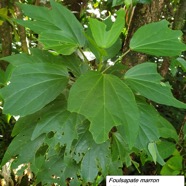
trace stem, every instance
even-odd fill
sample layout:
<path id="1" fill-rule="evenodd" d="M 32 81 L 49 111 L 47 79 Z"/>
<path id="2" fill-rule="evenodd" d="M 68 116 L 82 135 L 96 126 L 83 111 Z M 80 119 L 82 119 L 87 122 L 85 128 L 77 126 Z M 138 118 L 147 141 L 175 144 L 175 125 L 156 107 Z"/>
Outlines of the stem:
<path id="1" fill-rule="evenodd" d="M 123 57 L 127 55 L 131 50 L 129 48 L 126 52 L 121 55 L 118 59 L 114 61 L 114 64 L 118 62 L 119 61 L 121 61 Z M 109 66 L 103 70 L 102 73 L 104 73 L 111 67 L 113 66 Z"/>
<path id="2" fill-rule="evenodd" d="M 84 59 L 85 63 L 89 64 L 89 62 L 82 49 L 80 48 L 78 48 Z"/>
<path id="3" fill-rule="evenodd" d="M 132 50 L 130 49 L 129 49 L 119 57 L 115 62 L 115 63 L 122 60 L 124 56 L 125 56 Z"/>

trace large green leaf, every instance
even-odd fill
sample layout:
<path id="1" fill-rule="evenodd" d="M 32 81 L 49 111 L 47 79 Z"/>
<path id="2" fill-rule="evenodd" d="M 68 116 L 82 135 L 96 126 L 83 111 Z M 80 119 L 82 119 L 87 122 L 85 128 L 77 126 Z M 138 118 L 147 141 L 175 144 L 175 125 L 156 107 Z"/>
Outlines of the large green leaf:
<path id="1" fill-rule="evenodd" d="M 172 94 L 170 84 L 161 82 L 162 78 L 157 72 L 157 65 L 152 63 L 144 63 L 142 64 L 137 65 L 126 72 L 125 77 L 125 81 L 128 85 L 130 87 L 138 93 L 139 93 L 149 99 L 158 103 L 176 107 L 181 108 L 185 108 L 186 110 L 186 104 L 183 103 L 174 98 Z"/>
<path id="2" fill-rule="evenodd" d="M 134 34 L 130 42 L 130 48 L 135 51 L 157 56 L 175 56 L 180 55 L 182 51 L 186 50 L 186 45 L 181 42 L 181 38 L 183 32 L 174 30 L 174 31 L 169 28 L 168 29 L 169 22 L 165 21 L 167 20 L 163 20 L 159 22 L 154 22 L 143 26 L 138 29 Z"/>
<path id="3" fill-rule="evenodd" d="M 74 54 L 66 56 L 59 55 L 57 56 L 53 54 L 50 52 L 46 51 L 36 48 L 32 48 L 31 50 L 31 54 L 29 55 L 24 53 L 8 56 L 1 58 L 1 59 L 6 61 L 10 63 L 13 67 L 21 65 L 28 63 L 45 63 L 58 64 L 62 64 L 68 68 L 75 76 L 79 76 L 86 71 L 89 67 L 88 65 L 82 62 L 78 56 Z"/>
<path id="4" fill-rule="evenodd" d="M 107 140 L 109 132 L 114 126 L 123 125 L 127 134 L 128 143 L 132 146 L 135 141 L 135 136 L 137 136 L 138 131 L 139 127 L 138 120 L 138 110 L 133 93 L 131 91 L 120 79 L 115 76 L 107 74 L 103 74 L 93 71 L 91 71 L 81 76 L 76 82 L 75 82 L 70 91 L 68 102 L 68 109 L 72 112 L 76 112 L 85 116 L 91 122 L 90 129 L 94 139 L 97 143 L 101 143 Z M 133 117 L 133 113 L 135 113 L 135 117 Z"/>
<path id="5" fill-rule="evenodd" d="M 124 23 L 125 14 L 124 10 L 119 10 L 117 13 L 117 18 L 115 22 L 113 24 L 110 30 L 109 31 L 106 24 L 102 22 L 97 20 L 98 19 L 90 19 L 89 23 L 92 34 L 93 37 L 98 46 L 102 48 L 108 48 L 110 47 L 118 40 L 119 36 L 121 33 L 124 26 L 125 22 Z"/>
<path id="6" fill-rule="evenodd" d="M 77 139 L 77 124 L 81 123 L 84 118 L 84 117 L 74 113 L 70 113 L 70 112 L 66 110 L 66 103 L 62 100 L 58 101 L 57 103 L 57 100 L 51 108 L 40 117 L 40 119 L 35 128 L 32 134 L 32 138 L 30 139 L 34 140 L 38 137 L 44 133 L 47 134 L 53 131 L 54 135 L 53 137 L 55 141 L 53 145 L 55 146 L 55 145 L 59 144 L 63 146 L 66 145 L 66 149 L 69 150 L 74 139 Z"/>
<path id="7" fill-rule="evenodd" d="M 56 1 L 51 0 L 51 3 L 52 9 L 49 9 L 30 5 L 22 4 L 19 5 L 25 14 L 29 16 L 31 18 L 33 18 L 33 21 L 28 20 L 28 21 L 17 20 L 17 24 L 18 23 L 29 28 L 39 34 L 39 40 L 43 43 L 45 48 L 47 49 L 51 49 L 55 50 L 59 53 L 66 55 L 72 54 L 78 47 L 80 47 L 84 46 L 85 42 L 85 38 L 83 32 L 83 28 L 79 21 L 76 18 L 71 12 L 70 10 L 60 4 L 55 2 Z M 33 10 L 34 8 L 34 12 L 33 14 Z"/>
<path id="8" fill-rule="evenodd" d="M 40 109 L 53 100 L 63 91 L 68 81 L 68 74 L 67 70 L 64 66 L 45 63 L 26 64 L 16 67 L 11 77 L 9 85 L 1 90 L 0 94 L 1 93 L 4 100 L 4 110 L 3 108 L 4 113 L 9 113 L 13 115 L 19 115 L 24 116 L 35 112 Z"/>

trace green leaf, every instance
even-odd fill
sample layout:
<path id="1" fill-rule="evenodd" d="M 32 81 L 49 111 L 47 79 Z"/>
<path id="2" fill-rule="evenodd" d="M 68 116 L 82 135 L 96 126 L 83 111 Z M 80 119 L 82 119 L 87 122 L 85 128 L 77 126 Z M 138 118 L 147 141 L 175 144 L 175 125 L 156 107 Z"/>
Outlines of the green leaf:
<path id="1" fill-rule="evenodd" d="M 41 114 L 42 116 L 43 112 L 46 112 L 48 108 L 44 108 L 39 111 L 35 113 L 24 117 L 20 117 L 16 123 L 12 131 L 12 132 L 11 136 L 14 137 L 16 136 L 23 131 L 27 129 L 25 128 L 29 128 L 30 126 L 31 125 L 35 127 L 36 124 L 40 117 Z"/>
<path id="2" fill-rule="evenodd" d="M 13 72 L 12 76 L 10 80 L 11 83 L 6 87 L 1 90 L 2 96 L 5 102 L 3 111 L 5 113 L 9 113 L 13 115 L 19 115 L 24 116 L 35 112 L 42 108 L 47 104 L 56 98 L 64 89 L 68 81 L 68 74 L 67 70 L 64 66 L 45 63 L 39 63 L 37 64 L 27 64 L 16 67 Z"/>
<path id="3" fill-rule="evenodd" d="M 38 163 L 37 165 L 36 163 L 34 168 L 37 170 L 38 169 L 36 176 L 36 179 L 37 183 L 42 182 L 42 185 L 49 184 L 51 185 L 55 183 L 55 184 L 57 183 L 60 185 L 66 185 L 66 179 L 71 178 L 73 179 L 69 183 L 74 182 L 77 184 L 75 185 L 80 185 L 80 183 L 78 183 L 77 176 L 77 174 L 79 167 L 77 164 L 75 164 L 73 160 L 68 158 L 69 159 L 65 159 L 61 154 L 57 154 L 57 152 L 55 155 L 48 157 L 44 161 L 42 166 L 38 167 Z"/>
<path id="4" fill-rule="evenodd" d="M 124 164 L 119 161 L 111 161 L 109 165 L 109 168 L 108 175 L 123 175 L 123 170 L 122 169 L 123 165 Z"/>
<path id="5" fill-rule="evenodd" d="M 161 137 L 166 138 L 171 138 L 175 140 L 177 142 L 179 137 L 178 136 L 178 135 L 176 130 L 171 123 L 164 118 L 163 117 L 159 117 L 159 119 L 157 123 L 156 124 L 157 126 Z"/>
<path id="6" fill-rule="evenodd" d="M 152 157 L 155 164 L 156 164 L 157 158 L 157 153 L 156 155 L 157 149 L 156 144 L 153 142 L 148 144 L 148 149 Z"/>
<path id="7" fill-rule="evenodd" d="M 73 153 L 73 158 L 78 164 L 82 159 L 83 157 L 91 146 L 95 143 L 93 139 L 91 134 L 88 129 L 89 127 L 89 123 L 85 122 L 85 123 L 82 124 L 84 125 L 80 125 L 76 128 L 78 128 L 78 138 L 76 142 L 75 144 L 74 142 Z"/>
<path id="8" fill-rule="evenodd" d="M 108 48 L 110 47 L 118 40 L 119 36 L 121 33 L 125 23 L 124 24 L 125 13 L 122 9 L 117 12 L 117 18 L 115 22 L 113 24 L 110 30 L 107 30 L 107 25 L 102 22 L 97 20 L 98 19 L 93 19 L 91 18 L 89 22 L 92 35 L 95 41 L 99 47 L 104 48 Z"/>
<path id="9" fill-rule="evenodd" d="M 112 3 L 112 7 L 117 6 L 118 6 L 124 3 L 124 0 L 113 0 Z"/>
<path id="10" fill-rule="evenodd" d="M 148 150 L 150 153 L 152 157 L 155 164 L 156 164 L 157 161 L 160 165 L 164 165 L 165 163 L 163 159 L 159 153 L 159 151 L 158 150 L 155 142 L 151 142 L 153 143 L 149 143 L 148 146 Z"/>
<path id="11" fill-rule="evenodd" d="M 33 21 L 27 21 L 17 20 L 16 22 L 24 26 L 28 27 L 37 33 L 40 34 L 39 39 L 44 45 L 45 49 L 51 49 L 55 50 L 59 53 L 66 55 L 70 55 L 71 54 L 79 47 L 83 47 L 85 43 L 85 37 L 83 33 L 83 28 L 79 21 L 76 18 L 71 12 L 71 11 L 66 8 L 60 4 L 55 2 L 56 1 L 51 0 L 51 3 L 52 9 L 48 9 L 46 8 L 29 5 L 19 5 L 23 10 L 25 14 L 34 19 Z M 33 14 L 30 12 L 34 9 L 35 10 Z"/>
<path id="12" fill-rule="evenodd" d="M 107 48 L 104 48 L 104 49 L 98 46 L 94 39 L 93 38 L 92 34 L 91 33 L 90 28 L 88 28 L 86 32 L 86 35 L 88 47 L 96 57 L 97 60 L 100 61 L 106 61 L 106 60 L 111 58 L 113 57 L 120 51 L 122 44 L 121 40 L 119 38 L 111 47 Z"/>
<path id="13" fill-rule="evenodd" d="M 52 13 L 53 21 L 54 25 L 55 25 L 60 28 L 60 30 L 64 31 L 65 34 L 68 33 L 72 35 L 79 45 L 80 47 L 84 46 L 85 42 L 85 38 L 83 28 L 79 21 L 76 18 L 73 13 L 64 6 L 60 4 L 55 2 L 54 0 L 50 0 L 52 8 Z"/>
<path id="14" fill-rule="evenodd" d="M 132 146 L 135 141 L 135 136 L 137 135 L 139 127 L 138 122 L 138 111 L 134 96 L 130 89 L 118 78 L 112 75 L 102 74 L 98 72 L 93 71 L 87 73 L 83 75 L 75 82 L 70 91 L 68 102 L 68 109 L 72 112 L 76 112 L 85 116 L 91 122 L 90 129 L 94 139 L 97 143 L 101 143 L 107 141 L 109 132 L 114 126 L 123 125 L 126 131 L 128 139 L 128 143 Z M 136 117 L 133 117 L 133 113 L 136 113 Z"/>
<path id="15" fill-rule="evenodd" d="M 123 137 L 122 137 L 120 133 L 116 132 L 115 131 L 112 135 L 113 139 L 112 137 L 112 147 L 111 145 L 112 155 L 111 153 L 113 161 L 117 161 L 118 160 L 122 162 L 120 163 L 126 162 L 124 163 L 128 166 L 127 167 L 131 165 L 131 162 L 129 154 L 130 154 L 127 143 L 126 142 Z"/>
<path id="16" fill-rule="evenodd" d="M 186 71 L 186 60 L 185 60 L 182 58 L 178 58 L 175 60 L 177 60 L 179 64 L 182 68 L 185 73 Z"/>
<path id="17" fill-rule="evenodd" d="M 83 63 L 78 56 L 74 54 L 66 56 L 59 55 L 57 56 L 53 54 L 50 52 L 38 49 L 39 48 L 33 48 L 31 49 L 31 53 L 30 55 L 23 53 L 9 56 L 1 58 L 3 60 L 7 61 L 12 65 L 15 67 L 16 66 L 22 65 L 28 63 L 43 63 L 60 64 L 58 65 L 62 64 L 68 68 L 75 76 L 79 76 L 82 74 L 89 68 L 88 65 Z"/>
<path id="18" fill-rule="evenodd" d="M 29 63 L 33 64 L 34 63 L 42 63 L 61 64 L 62 61 L 67 61 L 65 60 L 69 57 L 67 56 L 56 56 L 51 53 L 51 52 L 40 50 L 42 49 L 35 48 L 29 49 L 31 50 L 31 54 L 24 54 L 26 53 L 17 54 L 9 56 L 7 56 L 0 59 L 7 61 L 12 65 L 16 67 L 17 66 L 18 66 Z"/>
<path id="19" fill-rule="evenodd" d="M 130 41 L 130 46 L 131 50 L 157 56 L 176 56 L 180 55 L 182 51 L 186 50 L 186 45 L 181 42 L 182 31 L 172 30 L 168 28 L 169 22 L 165 21 L 167 20 L 163 20 L 159 22 L 154 22 L 143 26 L 138 29 L 134 34 L 131 40 Z"/>
<path id="20" fill-rule="evenodd" d="M 21 65 L 26 63 L 30 63 L 34 62 L 31 57 L 32 56 L 24 53 L 20 53 L 22 54 L 17 54 L 8 56 L 1 58 L 1 59 L 6 61 L 10 63 L 12 66 L 16 66 Z"/>
<path id="21" fill-rule="evenodd" d="M 136 0 L 124 0 L 126 6 L 128 7 L 132 4 L 134 3 L 132 2 Z"/>
<path id="22" fill-rule="evenodd" d="M 185 108 L 186 110 L 186 104 L 183 103 L 174 98 L 172 94 L 170 84 L 161 82 L 162 78 L 157 72 L 157 65 L 152 63 L 147 62 L 142 64 L 137 65 L 126 72 L 125 77 L 125 82 L 134 90 L 147 98 L 160 104 L 164 104 L 169 106 L 173 106 L 179 108 Z"/>
<path id="23" fill-rule="evenodd" d="M 96 177 L 99 171 L 100 170 L 103 175 L 106 176 L 107 174 L 108 169 L 109 165 L 109 158 L 110 152 L 109 147 L 109 143 L 108 141 L 102 144 L 96 144 L 92 145 L 92 146 L 85 155 L 82 161 L 81 166 L 81 173 L 83 180 L 85 180 L 87 182 L 94 182 L 94 180 Z"/>
<path id="24" fill-rule="evenodd" d="M 157 143 L 157 147 L 160 155 L 163 159 L 165 159 L 171 156 L 175 150 L 176 149 L 176 145 L 174 143 L 167 141 L 162 141 L 159 143 Z"/>
<path id="25" fill-rule="evenodd" d="M 159 114 L 158 113 L 153 107 L 154 106 L 149 105 L 146 103 L 142 101 L 138 101 L 138 105 L 140 113 L 140 119 L 139 132 L 137 137 L 135 146 L 140 150 L 147 149 L 148 144 L 154 142 L 154 141 L 158 141 L 160 136 L 157 125 L 155 124 L 158 122 L 158 118 Z"/>
<path id="26" fill-rule="evenodd" d="M 73 36 L 60 30 L 61 31 L 50 30 L 52 31 L 46 31 L 41 34 L 39 38 L 39 41 L 44 45 L 44 49 L 52 49 L 56 51 L 57 53 L 65 55 L 69 55 L 73 53 L 78 47 L 78 44 L 76 40 L 74 40 Z"/>
<path id="27" fill-rule="evenodd" d="M 27 125 L 27 128 L 24 128 L 13 140 L 6 151 L 2 161 L 1 165 L 3 165 L 7 162 L 12 158 L 18 155 L 18 156 L 14 162 L 15 166 L 17 166 L 24 163 L 28 163 L 34 158 L 35 154 L 44 141 L 44 137 L 46 137 L 43 135 L 39 137 L 33 141 L 31 141 L 31 137 L 33 129 L 34 129 L 34 125 Z"/>
<path id="28" fill-rule="evenodd" d="M 60 102 L 56 103 L 46 112 L 41 116 L 39 121 L 36 126 L 32 134 L 32 140 L 35 140 L 36 138 L 44 133 L 47 134 L 51 132 L 55 132 L 53 137 L 55 141 L 55 145 L 59 144 L 63 146 L 66 145 L 66 149 L 69 150 L 74 139 L 77 139 L 77 127 L 76 129 L 77 124 L 81 123 L 84 118 L 84 117 L 81 116 L 74 113 L 71 113 L 66 110 L 66 104 L 62 99 Z"/>
<path id="29" fill-rule="evenodd" d="M 30 21 L 32 20 L 15 20 L 16 23 L 21 25 L 32 30 L 33 31 L 38 34 L 41 34 L 44 30 L 48 30 L 50 27 L 50 30 L 59 30 L 59 28 L 54 25 L 52 25 L 54 24 L 50 22 L 46 22 L 49 20 L 45 20 L 43 19 L 42 21 L 38 20 Z M 35 9 L 35 6 L 26 4 L 24 5 L 29 6 L 33 6 L 33 9 Z M 49 15 L 49 12 L 46 14 Z M 47 17 L 49 16 L 44 16 Z"/>
<path id="30" fill-rule="evenodd" d="M 54 25 L 53 21 L 52 12 L 48 8 L 39 6 L 30 5 L 28 4 L 18 3 L 18 5 L 21 9 L 25 15 L 29 16 L 30 18 L 34 19 L 34 21 L 28 20 L 27 21 L 23 20 L 15 20 L 17 23 L 21 25 L 29 28 L 35 32 L 39 34 L 45 30 L 48 30 L 50 27 L 50 30 L 59 30 L 59 27 L 55 25 Z"/>
<path id="31" fill-rule="evenodd" d="M 163 167 L 160 173 L 162 175 L 176 175 L 180 174 L 180 173 L 182 169 L 182 163 L 183 159 L 182 156 L 178 155 L 176 156 L 174 156 L 169 159 Z"/>

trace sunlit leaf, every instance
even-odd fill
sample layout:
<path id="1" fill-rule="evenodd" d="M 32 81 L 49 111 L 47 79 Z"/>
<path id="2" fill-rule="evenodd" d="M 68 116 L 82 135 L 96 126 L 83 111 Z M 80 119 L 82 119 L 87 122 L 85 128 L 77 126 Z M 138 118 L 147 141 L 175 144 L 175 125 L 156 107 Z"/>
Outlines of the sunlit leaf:
<path id="1" fill-rule="evenodd" d="M 160 165 L 164 165 L 165 163 L 163 159 L 159 153 L 159 150 L 158 152 L 157 146 L 155 142 L 151 142 L 153 143 L 149 143 L 148 146 L 148 150 L 151 155 L 154 162 L 156 164 L 157 161 Z"/>
<path id="2" fill-rule="evenodd" d="M 149 143 L 148 145 L 148 149 L 152 157 L 155 164 L 156 164 L 157 158 L 157 153 L 156 155 L 157 149 L 156 144 L 152 142 L 153 143 Z"/>
<path id="3" fill-rule="evenodd" d="M 183 159 L 182 156 L 178 155 L 171 157 L 166 163 L 163 167 L 160 173 L 162 175 L 176 175 L 180 174 L 180 173 L 182 169 L 182 163 Z"/>
<path id="4" fill-rule="evenodd" d="M 98 19 L 90 19 L 89 23 L 92 34 L 93 37 L 98 46 L 102 48 L 108 48 L 110 47 L 118 40 L 119 36 L 120 35 L 125 23 L 124 20 L 125 14 L 124 10 L 119 10 L 117 13 L 117 17 L 115 22 L 113 24 L 110 30 L 107 30 L 107 25 L 102 22 L 97 20 Z"/>

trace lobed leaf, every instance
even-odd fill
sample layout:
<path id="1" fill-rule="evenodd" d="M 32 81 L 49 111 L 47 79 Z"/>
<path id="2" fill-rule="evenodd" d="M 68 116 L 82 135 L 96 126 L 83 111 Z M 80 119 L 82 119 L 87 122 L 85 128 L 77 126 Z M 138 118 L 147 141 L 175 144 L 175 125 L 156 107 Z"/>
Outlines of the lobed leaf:
<path id="1" fill-rule="evenodd" d="M 83 121 L 84 119 L 83 117 L 74 113 L 71 113 L 66 110 L 66 104 L 62 99 L 60 102 L 56 103 L 46 112 L 41 116 L 39 122 L 37 122 L 36 126 L 32 134 L 32 136 L 31 140 L 34 140 L 43 134 L 47 134 L 51 132 L 55 133 L 54 134 L 53 139 L 54 137 L 54 146 L 59 145 L 66 146 L 66 151 L 68 151 L 71 147 L 73 140 L 78 138 L 77 131 L 77 125 Z"/>
<path id="2" fill-rule="evenodd" d="M 107 30 L 107 26 L 106 24 L 102 22 L 92 18 L 89 22 L 92 35 L 95 41 L 99 47 L 104 48 L 109 48 L 118 40 L 119 36 L 121 33 L 124 26 L 125 22 L 124 23 L 125 14 L 124 10 L 119 10 L 117 13 L 117 17 L 115 22 L 113 24 L 110 30 Z"/>
<path id="3" fill-rule="evenodd" d="M 50 49 L 57 50 L 55 51 L 64 55 L 69 55 L 73 53 L 78 47 L 83 47 L 85 43 L 85 38 L 83 28 L 79 21 L 76 18 L 67 8 L 60 4 L 55 2 L 56 1 L 51 0 L 50 3 L 51 3 L 52 9 L 23 4 L 19 4 L 24 13 L 34 20 L 30 21 L 32 20 L 25 21 L 21 20 L 16 20 L 17 23 L 29 28 L 35 32 L 39 34 L 39 39 L 44 45 L 45 49 Z M 33 9 L 35 10 L 33 14 Z"/>
<path id="4" fill-rule="evenodd" d="M 127 135 L 128 142 L 131 147 L 135 140 L 135 136 L 137 135 L 139 127 L 138 120 L 138 111 L 134 96 L 130 89 L 118 78 L 115 76 L 106 74 L 102 74 L 94 71 L 91 71 L 79 77 L 79 79 L 75 82 L 70 91 L 68 102 L 68 110 L 72 112 L 76 112 L 83 115 L 91 122 L 90 129 L 94 139 L 97 143 L 101 143 L 107 141 L 109 132 L 114 126 L 123 125 L 126 131 Z M 133 117 L 133 113 L 137 113 L 135 117 Z"/>
<path id="5" fill-rule="evenodd" d="M 181 42 L 181 40 L 182 32 L 177 30 L 172 30 L 168 28 L 169 22 L 165 20 L 162 20 L 162 21 L 150 23 L 139 28 L 134 34 L 131 40 L 130 41 L 130 46 L 131 50 L 157 56 L 178 56 L 180 55 L 182 51 L 186 50 L 186 45 Z"/>
<path id="6" fill-rule="evenodd" d="M 136 66 L 127 71 L 124 77 L 125 81 L 128 85 L 130 87 L 138 93 L 139 93 L 147 98 L 160 104 L 164 104 L 169 106 L 173 106 L 178 108 L 182 108 L 186 109 L 186 104 L 185 104 L 178 100 L 174 98 L 172 92 L 171 93 L 171 89 L 170 84 L 161 82 L 162 78 L 157 72 L 157 65 L 152 63 L 144 63 L 142 64 L 136 65 Z"/>

